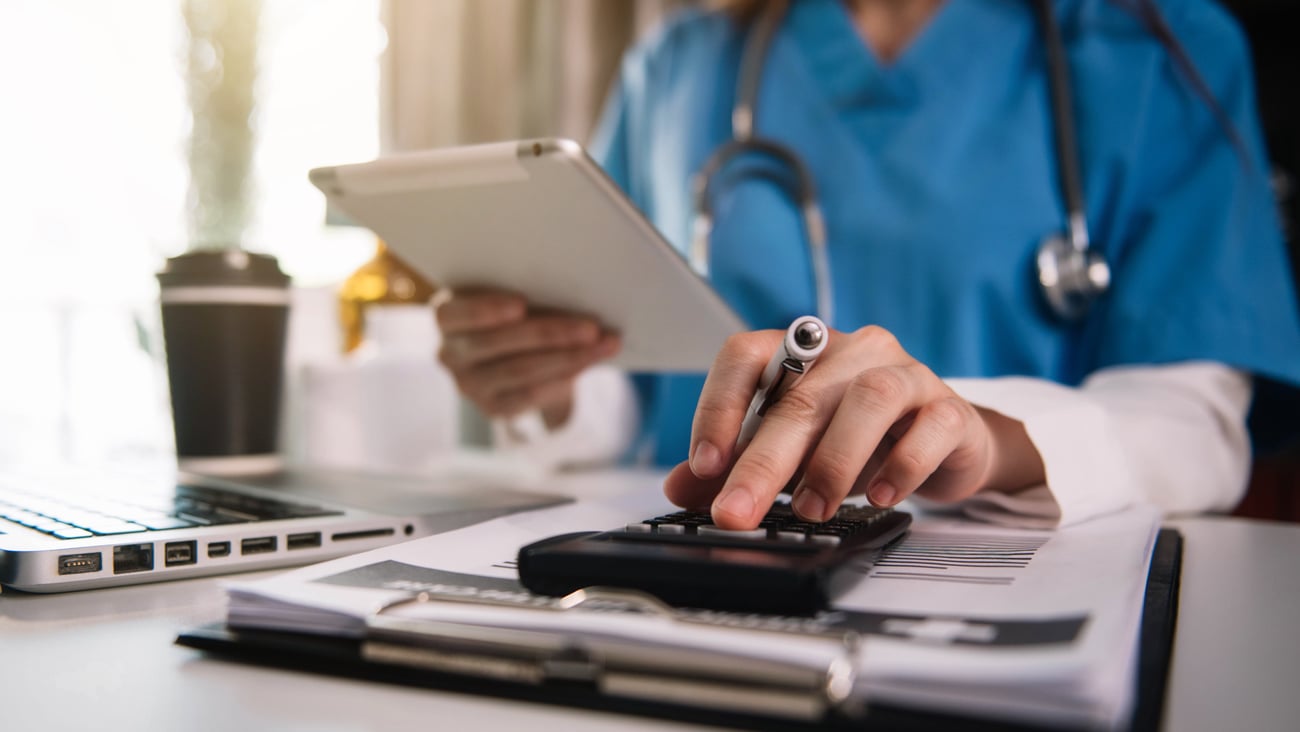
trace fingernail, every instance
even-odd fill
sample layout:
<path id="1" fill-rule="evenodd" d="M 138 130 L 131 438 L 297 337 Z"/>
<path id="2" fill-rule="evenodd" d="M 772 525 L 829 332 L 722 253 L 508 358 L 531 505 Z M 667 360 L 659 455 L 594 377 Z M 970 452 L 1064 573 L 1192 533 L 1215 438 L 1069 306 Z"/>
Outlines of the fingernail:
<path id="1" fill-rule="evenodd" d="M 743 522 L 747 522 L 753 513 L 754 501 L 749 492 L 742 489 L 734 489 L 718 498 L 714 505 L 714 511 L 726 514 Z"/>
<path id="2" fill-rule="evenodd" d="M 872 504 L 878 507 L 887 507 L 892 506 L 896 499 L 897 495 L 897 490 L 890 483 L 883 481 L 878 482 L 868 490 L 868 496 Z"/>
<path id="3" fill-rule="evenodd" d="M 721 453 L 717 448 L 707 441 L 701 441 L 697 445 L 690 462 L 692 472 L 699 478 L 709 478 L 716 477 L 723 470 Z"/>
<path id="4" fill-rule="evenodd" d="M 792 501 L 792 505 L 796 513 L 805 520 L 809 521 L 820 522 L 825 520 L 826 502 L 819 494 L 802 483 L 796 488 Z"/>

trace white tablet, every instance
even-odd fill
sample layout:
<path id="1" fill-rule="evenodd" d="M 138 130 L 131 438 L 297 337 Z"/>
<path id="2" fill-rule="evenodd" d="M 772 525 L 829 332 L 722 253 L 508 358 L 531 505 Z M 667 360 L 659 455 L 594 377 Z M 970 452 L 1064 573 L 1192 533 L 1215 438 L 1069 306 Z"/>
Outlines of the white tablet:
<path id="1" fill-rule="evenodd" d="M 728 335 L 747 329 L 745 324 L 656 230 L 579 146 L 570 140 L 544 139 L 430 150 L 387 157 L 366 163 L 313 169 L 309 177 L 334 206 L 380 236 L 395 253 L 440 287 L 491 286 L 521 293 L 534 304 L 590 314 L 622 334 L 624 348 L 612 363 L 634 371 L 706 371 Z"/>

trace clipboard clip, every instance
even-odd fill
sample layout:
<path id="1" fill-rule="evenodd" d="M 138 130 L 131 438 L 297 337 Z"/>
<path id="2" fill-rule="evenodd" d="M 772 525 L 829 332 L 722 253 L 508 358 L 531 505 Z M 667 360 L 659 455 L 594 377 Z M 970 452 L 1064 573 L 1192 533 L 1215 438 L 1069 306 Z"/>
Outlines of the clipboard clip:
<path id="1" fill-rule="evenodd" d="M 577 590 L 562 597 L 555 603 L 555 607 L 562 610 L 589 609 L 599 609 L 603 607 L 618 606 L 632 609 L 632 611 L 677 620 L 677 612 L 669 605 L 647 593 L 629 589 L 596 586 Z"/>
<path id="2" fill-rule="evenodd" d="M 426 671 L 538 686 L 552 682 L 583 683 L 605 696 L 669 703 L 725 711 L 811 721 L 821 720 L 829 713 L 852 718 L 864 717 L 867 708 L 860 694 L 854 694 L 863 642 L 857 633 L 838 634 L 843 648 L 821 671 L 792 663 L 736 657 L 707 649 L 655 647 L 612 640 L 574 630 L 562 631 L 514 628 L 404 616 L 392 612 L 413 605 L 437 602 L 498 606 L 537 612 L 611 611 L 641 613 L 672 622 L 706 623 L 683 616 L 681 612 L 646 593 L 618 588 L 589 587 L 540 605 L 521 605 L 515 602 L 419 592 L 387 602 L 366 618 L 366 635 L 362 645 L 362 658 L 370 662 L 414 668 Z"/>

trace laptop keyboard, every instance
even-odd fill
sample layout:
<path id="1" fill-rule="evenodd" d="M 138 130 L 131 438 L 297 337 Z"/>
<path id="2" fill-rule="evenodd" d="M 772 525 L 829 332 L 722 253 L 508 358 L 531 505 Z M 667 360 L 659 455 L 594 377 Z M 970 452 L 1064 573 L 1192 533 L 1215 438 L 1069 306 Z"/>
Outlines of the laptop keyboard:
<path id="1" fill-rule="evenodd" d="M 123 499 L 102 495 L 55 496 L 24 491 L 8 486 L 0 486 L 0 517 L 60 539 L 73 539 L 134 533 L 191 527 L 337 515 L 342 512 L 308 504 L 270 499 L 204 486 L 176 485 L 171 496 L 160 495 L 153 499 L 133 497 Z"/>

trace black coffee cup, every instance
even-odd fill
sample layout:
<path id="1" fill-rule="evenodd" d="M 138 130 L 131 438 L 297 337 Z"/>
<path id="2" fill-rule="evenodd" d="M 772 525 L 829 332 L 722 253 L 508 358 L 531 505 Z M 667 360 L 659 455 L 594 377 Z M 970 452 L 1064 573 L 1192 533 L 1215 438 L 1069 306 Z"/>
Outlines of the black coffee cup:
<path id="1" fill-rule="evenodd" d="M 284 467 L 278 444 L 290 278 L 281 271 L 274 257 L 237 250 L 194 251 L 169 259 L 158 277 L 177 457 L 180 469 L 210 474 L 245 474 L 273 472 Z"/>

